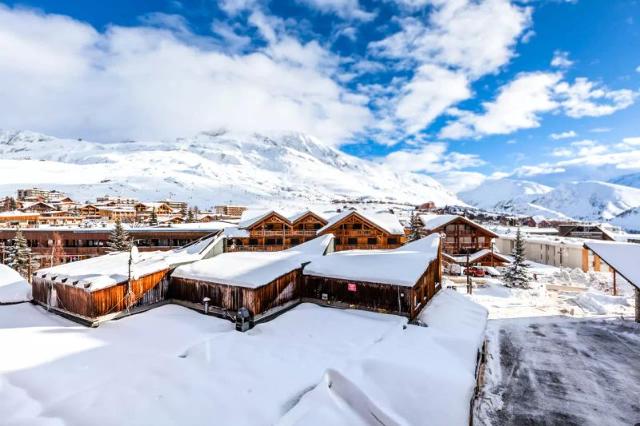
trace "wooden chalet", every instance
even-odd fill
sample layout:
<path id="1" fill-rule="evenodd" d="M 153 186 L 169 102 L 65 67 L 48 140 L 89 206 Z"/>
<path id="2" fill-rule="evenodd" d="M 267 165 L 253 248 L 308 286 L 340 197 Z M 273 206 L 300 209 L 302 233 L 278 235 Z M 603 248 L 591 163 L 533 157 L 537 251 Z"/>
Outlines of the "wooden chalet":
<path id="1" fill-rule="evenodd" d="M 51 204 L 39 201 L 30 203 L 28 202 L 23 204 L 23 207 L 20 209 L 24 212 L 37 213 L 42 213 L 49 212 L 57 210 L 55 206 Z"/>
<path id="2" fill-rule="evenodd" d="M 354 250 L 336 252 L 310 262 L 303 270 L 304 282 L 302 289 L 303 301 L 307 300 L 332 306 L 347 307 L 397 314 L 415 319 L 428 302 L 442 287 L 440 236 L 431 235 L 391 250 L 372 250 L 368 251 Z"/>
<path id="3" fill-rule="evenodd" d="M 346 210 L 329 219 L 328 223 L 318 231 L 318 235 L 334 234 L 336 251 L 358 249 L 387 249 L 396 248 L 405 243 L 406 239 L 404 228 L 398 220 L 396 216 L 390 213 L 367 213 L 354 210 Z"/>
<path id="4" fill-rule="evenodd" d="M 445 240 L 443 250 L 446 254 L 455 256 L 470 253 L 474 253 L 484 249 L 491 250 L 493 239 L 499 237 L 496 233 L 469 219 L 463 216 L 448 214 L 441 215 L 433 214 L 420 214 L 419 218 L 423 226 L 422 231 L 425 235 L 434 234 L 440 234 Z"/>
<path id="5" fill-rule="evenodd" d="M 300 301 L 302 283 L 301 272 L 304 264 L 331 251 L 333 236 L 327 235 L 289 249 L 276 252 L 233 252 L 224 254 L 177 268 L 172 275 L 169 291 L 171 300 L 193 308 L 204 309 L 204 302 L 207 297 L 207 313 L 211 312 L 220 316 L 232 318 L 240 308 L 247 308 L 255 321 L 271 315 Z"/>
<path id="6" fill-rule="evenodd" d="M 570 223 L 568 224 L 562 224 L 558 226 L 558 236 L 599 240 L 610 241 L 615 241 L 616 239 L 613 233 L 603 225 L 599 224 Z"/>
<path id="7" fill-rule="evenodd" d="M 155 208 L 156 215 L 169 215 L 175 213 L 174 209 L 166 203 L 156 202 L 149 203 L 141 202 L 134 205 L 135 213 L 139 216 L 150 215 Z"/>
<path id="8" fill-rule="evenodd" d="M 139 253 L 136 249 L 133 253 L 119 252 L 38 270 L 33 274 L 32 281 L 33 300 L 40 305 L 84 324 L 94 326 L 102 321 L 129 314 L 165 300 L 169 286 L 169 274 L 176 266 L 196 261 L 220 253 L 222 249 L 222 234 L 209 237 L 176 251 Z"/>
<path id="9" fill-rule="evenodd" d="M 238 229 L 230 233 L 230 241 L 228 245 L 230 251 L 275 251 L 284 250 L 316 238 L 318 230 L 328 223 L 320 214 L 307 210 L 288 216 L 278 212 L 271 210 L 264 212 L 246 212 L 238 225 Z"/>
<path id="10" fill-rule="evenodd" d="M 19 227 L 28 227 L 37 226 L 40 215 L 39 213 L 29 213 L 18 211 L 9 211 L 5 212 L 0 212 L 0 226 Z"/>
<path id="11" fill-rule="evenodd" d="M 449 263 L 454 263 L 466 267 L 467 263 L 471 266 L 505 266 L 512 262 L 509 258 L 497 252 L 487 249 L 483 249 L 468 255 L 453 256 L 445 253 L 444 252 L 443 257 L 444 262 Z"/>

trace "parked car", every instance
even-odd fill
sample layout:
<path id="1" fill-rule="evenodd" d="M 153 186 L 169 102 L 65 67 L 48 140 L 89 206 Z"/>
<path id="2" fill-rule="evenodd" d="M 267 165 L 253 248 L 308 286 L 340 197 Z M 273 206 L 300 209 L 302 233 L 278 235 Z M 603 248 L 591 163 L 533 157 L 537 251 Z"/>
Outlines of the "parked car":
<path id="1" fill-rule="evenodd" d="M 469 275 L 475 277 L 484 277 L 485 275 L 485 271 L 481 268 L 480 267 L 472 266 L 473 267 L 465 268 L 465 272 L 464 270 L 465 275 Z"/>
<path id="2" fill-rule="evenodd" d="M 482 266 L 484 267 L 480 267 L 485 271 L 485 274 L 490 276 L 493 277 L 498 277 L 502 275 L 500 271 L 494 267 L 488 266 Z"/>

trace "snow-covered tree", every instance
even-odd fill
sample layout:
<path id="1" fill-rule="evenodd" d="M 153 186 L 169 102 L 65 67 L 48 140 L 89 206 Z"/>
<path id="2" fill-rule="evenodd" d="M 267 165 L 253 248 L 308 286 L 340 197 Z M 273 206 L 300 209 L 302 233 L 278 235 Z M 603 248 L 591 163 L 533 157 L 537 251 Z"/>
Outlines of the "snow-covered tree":
<path id="1" fill-rule="evenodd" d="M 187 214 L 186 221 L 187 223 L 191 223 L 194 222 L 194 213 L 193 209 L 189 209 Z"/>
<path id="2" fill-rule="evenodd" d="M 512 254 L 514 260 L 506 269 L 504 273 L 504 280 L 506 285 L 510 287 L 529 288 L 529 274 L 524 255 L 524 242 L 519 227 L 516 236 L 515 245 Z"/>
<path id="3" fill-rule="evenodd" d="M 407 238 L 409 242 L 417 240 L 421 238 L 421 231 L 422 225 L 419 216 L 414 213 L 416 212 L 412 210 L 410 218 L 410 233 Z"/>
<path id="4" fill-rule="evenodd" d="M 15 270 L 25 277 L 28 276 L 31 263 L 31 251 L 21 230 L 18 228 L 15 236 L 12 241 L 12 245 L 8 247 L 7 265 Z"/>
<path id="5" fill-rule="evenodd" d="M 130 241 L 128 233 L 125 231 L 119 218 L 116 218 L 114 230 L 111 233 L 109 240 L 107 244 L 109 252 L 126 251 L 130 248 Z"/>
<path id="6" fill-rule="evenodd" d="M 158 225 L 158 219 L 155 207 L 154 207 L 151 212 L 149 220 L 149 224 L 153 226 Z"/>
<path id="7" fill-rule="evenodd" d="M 52 237 L 53 244 L 51 250 L 49 262 L 49 266 L 55 266 L 60 264 L 64 262 L 65 254 L 62 242 L 62 238 L 58 232 L 55 232 Z"/>

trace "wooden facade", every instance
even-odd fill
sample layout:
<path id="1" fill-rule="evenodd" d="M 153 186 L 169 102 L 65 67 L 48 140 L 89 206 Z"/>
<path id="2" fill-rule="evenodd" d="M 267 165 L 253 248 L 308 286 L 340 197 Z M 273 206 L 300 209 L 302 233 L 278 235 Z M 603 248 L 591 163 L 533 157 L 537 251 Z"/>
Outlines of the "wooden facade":
<path id="1" fill-rule="evenodd" d="M 321 231 L 319 235 L 332 234 L 335 236 L 335 251 L 349 250 L 354 249 L 391 249 L 399 247 L 406 242 L 406 236 L 404 233 L 400 234 L 393 234 L 384 229 L 357 212 L 354 211 L 335 223 Z"/>
<path id="2" fill-rule="evenodd" d="M 94 321 L 105 315 L 115 314 L 129 308 L 151 305 L 165 300 L 169 286 L 169 270 L 165 269 L 139 278 L 130 282 L 130 295 L 127 297 L 127 281 L 94 291 L 86 289 L 80 283 L 76 286 L 56 282 L 49 276 L 40 277 L 36 274 L 33 278 L 32 285 L 33 298 L 35 302 L 73 316 L 76 316 L 88 321 Z"/>
<path id="3" fill-rule="evenodd" d="M 411 320 L 415 319 L 428 302 L 442 288 L 442 258 L 439 250 L 437 258 L 432 261 L 413 287 L 383 283 L 367 282 L 324 277 L 309 275 L 304 275 L 304 284 L 302 288 L 302 298 L 329 305 L 345 306 L 360 309 L 406 316 Z"/>
<path id="4" fill-rule="evenodd" d="M 446 253 L 452 255 L 460 255 L 470 253 L 474 253 L 480 250 L 487 249 L 491 250 L 493 237 L 497 239 L 498 235 L 478 224 L 462 216 L 456 216 L 454 219 L 440 226 L 430 229 L 425 229 L 425 234 L 427 235 L 435 233 L 444 234 L 445 240 L 443 250 Z"/>
<path id="5" fill-rule="evenodd" d="M 229 312 L 233 315 L 242 307 L 247 307 L 253 316 L 258 316 L 274 310 L 289 302 L 299 300 L 301 291 L 301 269 L 295 269 L 262 286 L 255 288 L 251 288 L 238 285 L 231 285 L 192 279 L 172 277 L 169 288 L 169 299 L 202 305 L 204 297 L 210 298 L 209 306 L 218 313 Z"/>
<path id="6" fill-rule="evenodd" d="M 290 248 L 316 238 L 318 230 L 328 223 L 325 219 L 314 213 L 309 211 L 292 221 L 277 212 L 271 212 L 255 222 L 243 228 L 247 232 L 247 236 L 232 238 L 228 246 L 230 251 L 278 251 Z"/>

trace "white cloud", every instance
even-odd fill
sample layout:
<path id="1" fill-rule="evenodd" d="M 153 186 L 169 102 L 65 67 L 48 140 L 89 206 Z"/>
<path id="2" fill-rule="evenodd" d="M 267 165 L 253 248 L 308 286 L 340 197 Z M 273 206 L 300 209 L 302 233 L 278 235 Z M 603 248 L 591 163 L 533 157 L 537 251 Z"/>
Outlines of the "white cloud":
<path id="1" fill-rule="evenodd" d="M 415 74 L 412 80 L 404 86 L 403 93 L 399 98 L 395 113 L 396 117 L 404 121 L 407 132 L 414 133 L 420 131 L 440 115 L 451 105 L 467 98 L 471 95 L 468 82 L 465 76 L 435 65 L 426 64 L 420 67 Z"/>
<path id="2" fill-rule="evenodd" d="M 278 23 L 258 14 L 255 18 L 269 43 L 265 49 L 244 55 L 229 55 L 205 43 L 191 34 L 158 27 L 111 27 L 103 34 L 86 24 L 63 16 L 43 14 L 36 11 L 10 8 L 0 5 L 0 90 L 3 100 L 0 104 L 0 127 L 35 130 L 61 136 L 94 138 L 100 140 L 127 138 L 165 138 L 189 135 L 203 130 L 225 128 L 259 132 L 294 131 L 309 133 L 336 144 L 363 130 L 371 120 L 366 98 L 345 89 L 332 78 L 338 59 L 314 42 L 303 44 L 281 33 Z"/>
<path id="3" fill-rule="evenodd" d="M 572 155 L 573 153 L 572 149 L 566 148 L 557 148 L 552 151 L 552 156 L 559 157 L 568 157 Z"/>
<path id="4" fill-rule="evenodd" d="M 455 139 L 482 135 L 497 134 L 507 134 L 520 129 L 538 127 L 540 123 L 539 113 L 551 111 L 556 108 L 558 104 L 552 99 L 553 88 L 560 78 L 559 74 L 538 72 L 539 73 L 527 73 L 518 75 L 514 80 L 501 88 L 495 101 L 483 103 L 483 112 L 478 114 L 469 112 L 461 111 L 457 120 L 446 125 L 441 131 L 440 136 L 444 138 L 451 138 Z"/>
<path id="5" fill-rule="evenodd" d="M 540 164 L 542 165 L 526 166 L 522 166 L 516 169 L 512 175 L 518 177 L 529 177 L 548 174 L 562 173 L 566 170 L 561 167 L 548 164 Z"/>
<path id="6" fill-rule="evenodd" d="M 637 70 L 635 71 L 640 73 L 640 67 L 639 65 L 636 69 Z"/>
<path id="7" fill-rule="evenodd" d="M 364 21 L 369 21 L 375 18 L 376 14 L 375 13 L 366 11 L 360 4 L 358 0 L 296 0 L 323 13 L 332 13 L 343 19 L 350 19 Z"/>
<path id="8" fill-rule="evenodd" d="M 570 131 L 566 131 L 558 133 L 553 133 L 549 136 L 554 140 L 558 140 L 576 137 L 577 135 L 576 131 L 571 130 Z"/>
<path id="9" fill-rule="evenodd" d="M 230 16 L 234 16 L 244 11 L 249 10 L 255 7 L 258 2 L 255 0 L 218 0 L 218 7 Z"/>
<path id="10" fill-rule="evenodd" d="M 640 137 L 626 137 L 628 138 L 623 138 L 623 143 L 627 145 L 634 146 L 640 146 Z"/>
<path id="11" fill-rule="evenodd" d="M 632 91 L 627 89 L 615 90 L 610 90 L 584 78 L 576 78 L 573 84 L 566 82 L 562 82 L 556 86 L 556 93 L 561 100 L 563 109 L 567 115 L 574 118 L 578 118 L 586 116 L 596 116 L 609 115 L 619 110 L 626 108 L 632 104 L 636 98 L 637 94 Z"/>
<path id="12" fill-rule="evenodd" d="M 572 66 L 574 62 L 569 59 L 569 52 L 556 50 L 553 57 L 551 62 L 551 66 L 559 68 L 568 68 Z"/>
<path id="13" fill-rule="evenodd" d="M 457 119 L 447 124 L 440 132 L 440 137 L 456 139 L 496 134 L 508 134 L 521 129 L 539 127 L 542 113 L 561 111 L 570 117 L 577 118 L 585 116 L 598 116 L 611 114 L 632 104 L 637 94 L 630 90 L 611 90 L 601 87 L 585 78 L 577 78 L 573 84 L 563 81 L 561 73 L 536 72 L 520 74 L 512 81 L 500 88 L 496 101 L 483 103 L 483 113 L 454 110 L 453 114 Z"/>
<path id="14" fill-rule="evenodd" d="M 401 27 L 400 31 L 380 41 L 371 43 L 369 48 L 376 54 L 391 58 L 402 59 L 411 58 L 420 63 L 434 63 L 462 70 L 473 79 L 495 71 L 510 60 L 514 54 L 513 49 L 518 38 L 531 23 L 531 9 L 517 6 L 506 0 L 493 0 L 477 1 L 459 0 L 453 1 L 431 0 L 435 7 L 426 22 L 415 18 L 406 18 L 399 21 Z"/>
<path id="15" fill-rule="evenodd" d="M 455 152 L 447 152 L 448 147 L 446 143 L 438 142 L 433 143 L 427 143 L 417 148 L 392 152 L 382 159 L 382 162 L 395 170 L 421 172 L 425 172 L 430 174 L 447 172 L 454 170 L 461 170 L 470 167 L 477 167 L 486 163 L 475 154 L 466 154 Z"/>
<path id="16" fill-rule="evenodd" d="M 482 184 L 488 177 L 483 174 L 478 172 L 460 171 L 451 171 L 433 175 L 445 188 L 455 193 L 470 190 L 476 188 Z"/>

